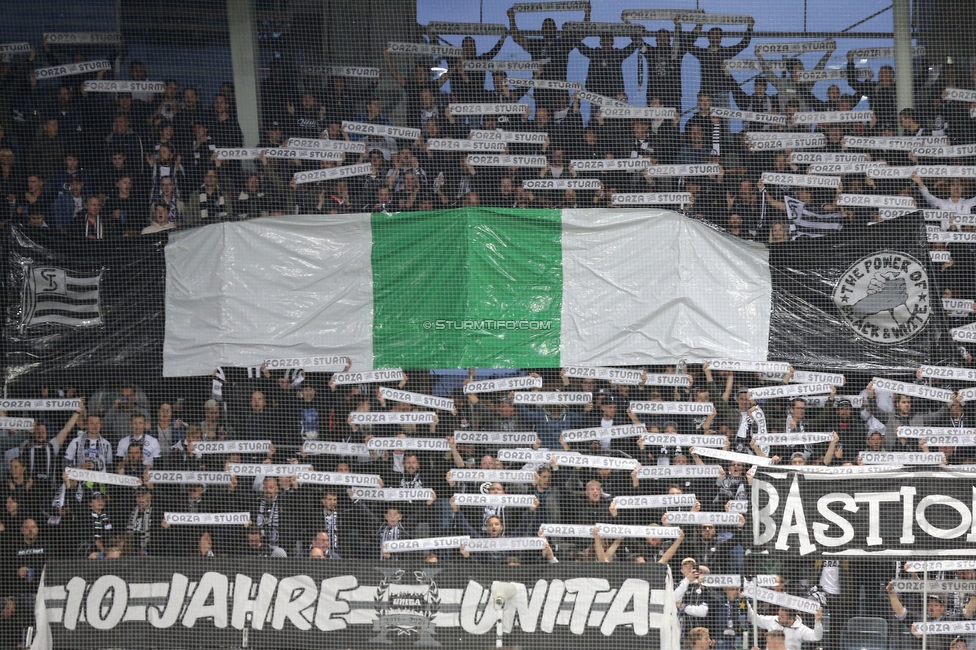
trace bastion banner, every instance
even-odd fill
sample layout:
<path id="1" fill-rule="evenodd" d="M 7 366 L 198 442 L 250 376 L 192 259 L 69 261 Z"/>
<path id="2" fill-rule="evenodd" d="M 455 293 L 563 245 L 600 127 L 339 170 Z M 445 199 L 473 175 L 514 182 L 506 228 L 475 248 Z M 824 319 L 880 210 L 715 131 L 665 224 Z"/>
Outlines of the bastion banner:
<path id="1" fill-rule="evenodd" d="M 771 550 L 815 557 L 832 554 L 855 556 L 907 557 L 912 556 L 976 556 L 976 473 L 945 470 L 895 471 L 889 473 L 821 475 L 767 469 L 760 470 L 753 484 L 751 513 L 755 544 Z"/>
<path id="2" fill-rule="evenodd" d="M 60 562 L 48 566 L 37 599 L 38 631 L 32 650 L 85 647 L 176 648 L 198 647 L 437 648 L 494 648 L 498 612 L 490 591 L 494 581 L 514 583 L 515 595 L 503 606 L 504 644 L 536 648 L 582 647 L 580 642 L 612 643 L 614 647 L 679 649 L 678 627 L 672 584 L 666 565 L 623 563 L 604 565 L 579 563 L 500 566 L 467 561 L 439 564 L 414 564 L 300 560 L 182 558 L 178 564 L 162 559 Z"/>

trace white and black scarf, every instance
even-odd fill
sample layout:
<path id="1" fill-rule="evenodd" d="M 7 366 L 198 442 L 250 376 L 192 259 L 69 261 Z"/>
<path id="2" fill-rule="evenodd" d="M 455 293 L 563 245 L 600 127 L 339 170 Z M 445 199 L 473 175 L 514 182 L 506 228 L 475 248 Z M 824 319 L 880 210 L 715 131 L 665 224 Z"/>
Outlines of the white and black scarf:
<path id="1" fill-rule="evenodd" d="M 507 529 L 505 518 L 505 506 L 485 506 L 483 514 L 481 530 L 487 533 L 487 522 L 492 517 L 497 517 L 502 523 L 503 529 Z"/>
<path id="2" fill-rule="evenodd" d="M 152 510 L 153 508 L 151 504 L 143 512 L 136 506 L 131 513 L 127 527 L 127 532 L 132 533 L 135 537 L 138 543 L 140 550 L 147 551 L 149 545 L 151 530 Z"/>
<path id="3" fill-rule="evenodd" d="M 53 441 L 47 441 L 42 443 L 38 443 L 33 441 L 28 441 L 23 444 L 21 448 L 21 455 L 27 452 L 27 462 L 28 476 L 41 480 L 47 480 L 51 478 L 57 453 Z"/>
<path id="4" fill-rule="evenodd" d="M 73 458 L 68 458 L 66 453 L 66 460 L 76 466 L 80 466 L 89 461 L 92 463 L 92 470 L 97 471 L 105 471 L 107 465 L 107 461 L 111 461 L 112 455 L 111 444 L 104 438 L 100 436 L 93 440 L 88 437 L 86 432 L 82 432 L 74 442 Z"/>
<path id="5" fill-rule="evenodd" d="M 261 499 L 258 506 L 256 522 L 262 533 L 265 543 L 277 547 L 280 536 L 280 509 L 277 500 L 269 502 L 265 499 Z"/>
<path id="6" fill-rule="evenodd" d="M 402 522 L 398 522 L 395 526 L 391 526 L 385 523 L 379 528 L 378 533 L 381 551 L 382 550 L 383 542 L 390 541 L 395 541 L 403 538 L 407 540 L 408 536 Z"/>
<path id="7" fill-rule="evenodd" d="M 324 530 L 328 533 L 329 537 L 330 552 L 338 555 L 339 517 L 338 509 L 330 513 L 323 509 Z"/>
<path id="8" fill-rule="evenodd" d="M 210 198 L 203 186 L 199 192 L 200 213 L 200 217 L 203 221 L 211 217 L 207 206 L 210 202 Z M 225 198 L 218 186 L 213 190 L 216 197 L 217 214 L 216 218 L 221 219 L 225 218 L 227 214 L 225 207 Z"/>

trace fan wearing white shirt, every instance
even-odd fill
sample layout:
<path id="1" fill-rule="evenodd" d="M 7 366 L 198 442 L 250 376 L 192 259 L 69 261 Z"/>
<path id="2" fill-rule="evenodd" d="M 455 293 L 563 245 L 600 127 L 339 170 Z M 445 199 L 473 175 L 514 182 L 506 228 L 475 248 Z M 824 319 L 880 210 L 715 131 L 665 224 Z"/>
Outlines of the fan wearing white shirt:
<path id="1" fill-rule="evenodd" d="M 911 178 L 918 186 L 922 195 L 932 208 L 954 212 L 958 215 L 969 215 L 976 204 L 976 197 L 966 199 L 962 198 L 965 187 L 962 179 L 954 178 L 949 181 L 949 199 L 941 199 L 933 195 L 927 188 L 917 173 L 913 172 Z M 942 220 L 942 229 L 947 230 L 952 225 L 950 221 Z"/>
<path id="2" fill-rule="evenodd" d="M 747 603 L 749 620 L 758 627 L 768 631 L 779 630 L 785 634 L 785 646 L 787 650 L 801 650 L 803 642 L 820 641 L 823 637 L 823 626 L 821 620 L 823 609 L 819 609 L 814 616 L 815 624 L 812 629 L 804 625 L 800 617 L 793 611 L 783 607 L 779 608 L 777 616 L 767 616 L 757 615 L 753 609 L 751 603 Z"/>
<path id="3" fill-rule="evenodd" d="M 142 446 L 145 465 L 151 467 L 156 459 L 160 458 L 161 450 L 158 440 L 153 436 L 145 433 L 147 426 L 145 416 L 140 413 L 136 413 L 131 416 L 131 434 L 121 439 L 117 448 L 116 457 L 123 458 L 127 455 L 130 445 L 135 444 L 139 444 Z"/>

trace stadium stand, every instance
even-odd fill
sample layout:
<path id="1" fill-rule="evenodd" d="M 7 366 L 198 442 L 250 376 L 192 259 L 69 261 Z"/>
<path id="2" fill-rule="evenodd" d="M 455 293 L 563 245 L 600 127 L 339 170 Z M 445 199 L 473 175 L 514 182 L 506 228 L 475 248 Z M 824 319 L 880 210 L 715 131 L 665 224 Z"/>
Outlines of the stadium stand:
<path id="1" fill-rule="evenodd" d="M 481 647 L 509 635 L 524 648 L 606 641 L 625 647 L 797 650 L 863 648 L 976 650 L 976 418 L 968 404 L 976 395 L 976 215 L 976 92 L 971 58 L 913 55 L 917 70 L 894 69 L 894 47 L 848 47 L 857 32 L 807 38 L 760 37 L 764 16 L 612 5 L 621 17 L 602 23 L 605 7 L 570 1 L 507 6 L 505 23 L 425 23 L 408 42 L 362 41 L 345 66 L 311 56 L 275 57 L 261 76 L 259 134 L 241 121 L 233 82 L 204 89 L 177 76 L 181 63 L 136 59 L 120 33 L 58 32 L 0 46 L 0 222 L 3 226 L 5 390 L 1 420 L 6 509 L 0 513 L 0 644 L 14 647 L 373 647 L 384 643 Z M 358 357 L 339 345 L 313 353 L 263 346 L 250 363 L 236 363 L 234 332 L 274 339 L 261 315 L 217 324 L 241 298 L 223 273 L 303 278 L 297 269 L 321 254 L 327 283 L 369 275 L 370 298 L 336 293 L 334 301 L 368 311 L 374 357 Z M 608 233 L 634 222 L 638 239 L 606 249 L 624 265 L 652 257 L 622 292 L 686 295 L 649 269 L 675 266 L 674 280 L 718 301 L 642 325 L 662 305 L 643 302 L 632 321 L 614 320 L 611 335 L 589 329 L 592 313 L 568 314 L 570 265 L 592 263 L 602 250 L 585 235 L 567 244 L 572 227 Z M 521 285 L 536 277 L 535 298 L 560 294 L 562 339 L 505 338 L 512 317 L 467 308 L 473 291 L 494 292 L 485 304 L 521 300 L 495 284 Z M 403 305 L 452 294 L 462 306 L 423 326 L 440 339 L 388 332 L 393 292 Z M 272 307 L 300 337 L 320 326 L 304 319 L 312 305 Z M 570 327 L 591 344 L 586 362 L 566 363 Z M 266 252 L 289 237 L 307 247 L 309 258 Z M 174 350 L 205 372 L 164 371 Z M 898 75 L 914 77 L 914 106 L 899 100 Z M 668 235 L 640 235 L 649 220 L 673 218 Z M 759 350 L 736 336 L 762 321 Z M 472 279 L 479 264 L 501 268 L 493 281 Z M 373 228 L 351 253 L 356 220 Z M 480 235 L 487 261 L 465 257 Z M 598 313 L 602 293 L 578 297 Z M 363 30 L 352 15 L 337 19 L 344 28 Z M 472 352 L 481 333 L 496 343 Z"/>

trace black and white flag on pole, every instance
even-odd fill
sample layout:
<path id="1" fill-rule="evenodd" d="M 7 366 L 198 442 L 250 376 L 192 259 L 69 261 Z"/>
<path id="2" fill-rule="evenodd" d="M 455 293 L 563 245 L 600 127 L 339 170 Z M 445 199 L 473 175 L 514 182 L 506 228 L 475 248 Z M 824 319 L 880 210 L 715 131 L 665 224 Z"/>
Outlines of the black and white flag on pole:
<path id="1" fill-rule="evenodd" d="M 842 215 L 839 211 L 820 214 L 807 209 L 805 203 L 795 198 L 787 196 L 784 199 L 790 224 L 790 238 L 794 239 L 802 237 L 820 237 L 835 231 L 839 231 L 843 228 Z"/>

